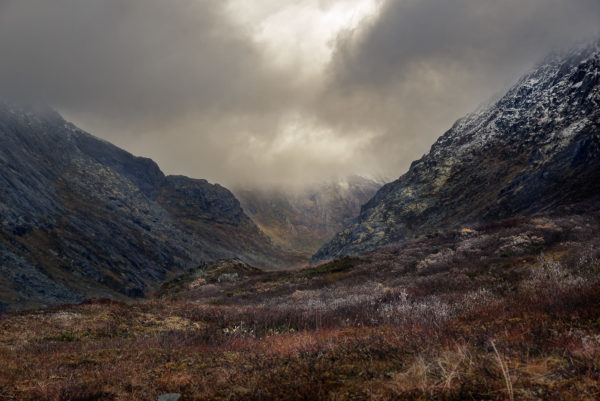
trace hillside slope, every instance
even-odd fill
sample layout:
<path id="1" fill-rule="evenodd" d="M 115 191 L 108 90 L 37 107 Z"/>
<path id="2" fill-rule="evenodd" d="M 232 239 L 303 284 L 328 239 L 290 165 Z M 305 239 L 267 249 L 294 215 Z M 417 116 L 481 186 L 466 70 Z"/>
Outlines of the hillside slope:
<path id="1" fill-rule="evenodd" d="M 142 296 L 147 287 L 166 278 L 170 271 L 180 271 L 205 260 L 237 257 L 256 266 L 286 265 L 285 256 L 256 226 L 243 211 L 238 201 L 227 189 L 207 182 L 179 176 L 165 176 L 153 160 L 134 156 L 125 151 L 80 130 L 53 111 L 19 107 L 6 103 L 0 103 L 0 309 L 10 309 L 49 304 L 77 302 L 91 296 L 109 296 L 115 298 Z"/>
<path id="2" fill-rule="evenodd" d="M 355 223 L 340 233 L 313 256 L 314 261 L 358 253 L 390 243 L 444 228 L 456 227 L 521 214 L 528 214 L 600 195 L 600 41 L 561 56 L 555 55 L 524 77 L 497 102 L 456 122 L 452 128 L 437 140 L 428 154 L 412 164 L 408 172 L 397 180 L 384 186 L 363 208 Z"/>
<path id="3" fill-rule="evenodd" d="M 381 186 L 377 181 L 358 176 L 352 176 L 343 180 L 333 181 L 291 192 L 279 189 L 266 190 L 233 189 L 236 196 L 240 201 L 244 210 L 262 230 L 276 243 L 288 249 L 292 249 L 308 258 L 324 244 L 351 222 L 359 213 L 360 207 L 370 199 Z"/>

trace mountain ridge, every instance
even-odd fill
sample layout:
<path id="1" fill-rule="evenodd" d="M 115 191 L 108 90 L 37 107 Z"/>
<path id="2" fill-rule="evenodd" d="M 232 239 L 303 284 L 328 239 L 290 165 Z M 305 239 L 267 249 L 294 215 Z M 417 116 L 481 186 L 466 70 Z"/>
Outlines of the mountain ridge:
<path id="1" fill-rule="evenodd" d="M 79 302 L 88 297 L 109 297 L 117 299 L 142 296 L 146 290 L 173 272 L 182 271 L 203 261 L 237 257 L 257 267 L 281 267 L 295 262 L 268 239 L 244 212 L 235 196 L 223 186 L 181 176 L 165 176 L 156 163 L 150 159 L 136 156 L 79 129 L 52 110 L 30 108 L 2 102 L 0 106 L 0 280 L 0 308 L 22 308 L 59 303 Z"/>
<path id="2" fill-rule="evenodd" d="M 409 171 L 397 180 L 384 186 L 362 209 L 356 221 L 313 255 L 313 262 L 357 253 L 439 229 L 503 218 L 520 213 L 527 214 L 598 195 L 600 191 L 599 142 L 600 126 L 600 40 L 560 56 L 554 55 L 548 58 L 537 68 L 522 78 L 497 102 L 459 120 L 432 145 L 430 152 L 412 163 Z"/>

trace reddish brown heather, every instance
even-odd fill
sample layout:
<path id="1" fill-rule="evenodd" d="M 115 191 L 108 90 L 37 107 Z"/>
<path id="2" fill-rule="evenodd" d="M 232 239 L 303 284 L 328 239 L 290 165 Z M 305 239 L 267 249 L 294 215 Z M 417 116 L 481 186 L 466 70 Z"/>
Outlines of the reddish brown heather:
<path id="1" fill-rule="evenodd" d="M 153 300 L 132 305 L 94 299 L 79 305 L 0 315 L 0 400 L 152 400 L 162 393 L 181 393 L 184 400 L 567 400 L 596 400 L 600 398 L 600 229 L 597 214 L 587 211 L 561 217 L 541 216 L 428 236 L 355 258 L 341 260 L 303 270 L 258 274 L 232 282 L 212 283 L 191 274 L 165 285 Z"/>

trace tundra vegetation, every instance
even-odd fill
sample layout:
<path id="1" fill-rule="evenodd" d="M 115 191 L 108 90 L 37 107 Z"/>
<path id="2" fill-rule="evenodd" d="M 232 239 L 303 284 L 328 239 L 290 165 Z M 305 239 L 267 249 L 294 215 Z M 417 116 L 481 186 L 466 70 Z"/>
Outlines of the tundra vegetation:
<path id="1" fill-rule="evenodd" d="M 554 214 L 543 214 L 433 233 L 351 258 L 345 258 L 298 270 L 261 272 L 237 261 L 203 265 L 169 281 L 146 301 L 129 304 L 99 299 L 39 310 L 0 314 L 0 400 L 150 400 L 164 393 L 181 393 L 184 400 L 351 400 L 358 399 L 381 400 L 597 400 L 600 395 L 600 216 L 597 203 L 558 209 Z"/>

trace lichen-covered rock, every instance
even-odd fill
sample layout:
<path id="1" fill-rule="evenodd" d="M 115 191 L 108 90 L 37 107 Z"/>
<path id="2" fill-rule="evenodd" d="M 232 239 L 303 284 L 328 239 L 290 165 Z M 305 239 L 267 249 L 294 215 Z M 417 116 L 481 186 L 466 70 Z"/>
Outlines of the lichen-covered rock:
<path id="1" fill-rule="evenodd" d="M 531 249 L 533 247 L 538 247 L 544 244 L 545 242 L 543 238 L 525 233 L 521 234 L 512 236 L 505 238 L 500 238 L 500 245 L 496 253 L 500 255 L 513 254 L 519 254 Z"/>
<path id="2" fill-rule="evenodd" d="M 445 268 L 452 263 L 455 253 L 452 249 L 444 248 L 435 253 L 429 255 L 417 263 L 416 269 L 419 274 L 427 274 L 431 273 L 437 269 L 441 268 Z"/>
<path id="3" fill-rule="evenodd" d="M 553 56 L 532 72 L 524 77 L 497 102 L 460 120 L 433 145 L 429 153 L 413 163 L 408 172 L 397 180 L 384 186 L 362 209 L 356 221 L 313 255 L 313 261 L 360 253 L 386 244 L 440 229 L 462 227 L 483 221 L 504 218 L 519 214 L 530 214 L 600 195 L 600 41 L 561 56 Z"/>
<path id="4" fill-rule="evenodd" d="M 158 401 L 181 401 L 182 397 L 181 394 L 177 393 L 170 393 L 168 394 L 164 394 L 158 397 L 157 400 Z"/>

